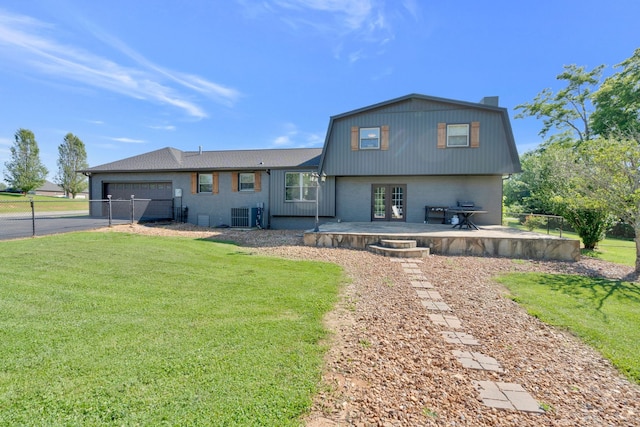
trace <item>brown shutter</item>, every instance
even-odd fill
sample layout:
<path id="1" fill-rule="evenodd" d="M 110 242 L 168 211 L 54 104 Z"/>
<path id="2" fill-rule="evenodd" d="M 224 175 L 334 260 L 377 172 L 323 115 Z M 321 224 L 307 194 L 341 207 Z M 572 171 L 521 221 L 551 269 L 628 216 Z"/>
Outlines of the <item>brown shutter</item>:
<path id="1" fill-rule="evenodd" d="M 218 194 L 219 192 L 219 176 L 218 172 L 213 172 L 212 177 L 212 185 L 213 189 L 212 190 L 213 194 Z"/>
<path id="2" fill-rule="evenodd" d="M 237 193 L 238 189 L 239 173 L 237 172 L 232 172 L 232 191 Z"/>
<path id="3" fill-rule="evenodd" d="M 474 148 L 478 148 L 479 146 L 479 131 L 480 123 L 478 122 L 472 122 L 471 125 L 470 146 L 470 147 Z"/>
<path id="4" fill-rule="evenodd" d="M 191 193 L 194 194 L 197 192 L 197 173 L 192 173 L 191 176 Z"/>
<path id="5" fill-rule="evenodd" d="M 446 148 L 446 137 L 447 139 L 446 130 L 446 123 L 438 123 L 437 132 L 437 148 L 441 148 L 442 149 Z"/>
<path id="6" fill-rule="evenodd" d="M 388 150 L 389 148 L 389 127 L 390 126 L 386 125 L 381 127 L 381 150 Z"/>
<path id="7" fill-rule="evenodd" d="M 355 126 L 351 128 L 351 151 L 355 151 L 359 150 L 359 127 Z"/>
<path id="8" fill-rule="evenodd" d="M 260 192 L 261 190 L 261 173 L 262 172 L 258 171 L 256 173 L 255 171 L 254 186 L 254 191 L 256 192 Z"/>

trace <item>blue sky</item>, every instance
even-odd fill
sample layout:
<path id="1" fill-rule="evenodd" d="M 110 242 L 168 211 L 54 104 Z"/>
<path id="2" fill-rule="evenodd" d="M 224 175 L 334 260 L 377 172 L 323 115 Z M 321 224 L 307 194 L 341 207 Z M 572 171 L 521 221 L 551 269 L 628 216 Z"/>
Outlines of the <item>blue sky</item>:
<path id="1" fill-rule="evenodd" d="M 3 0 L 0 6 L 0 168 L 3 172 L 17 128 L 33 130 L 51 180 L 57 172 L 57 149 L 66 133 L 72 132 L 85 142 L 91 167 L 168 146 L 186 150 L 208 150 L 321 147 L 330 116 L 412 93 L 476 102 L 485 96 L 500 96 L 500 105 L 508 108 L 520 154 L 538 145 L 540 124 L 535 119 L 515 120 L 514 106 L 530 100 L 544 88 L 560 88 L 555 78 L 569 63 L 588 67 L 607 64 L 606 75 L 614 71 L 612 66 L 631 56 L 640 45 L 640 0 L 441 1 L 413 0 L 266 0 L 185 1 L 137 0 L 88 1 L 84 0 Z"/>

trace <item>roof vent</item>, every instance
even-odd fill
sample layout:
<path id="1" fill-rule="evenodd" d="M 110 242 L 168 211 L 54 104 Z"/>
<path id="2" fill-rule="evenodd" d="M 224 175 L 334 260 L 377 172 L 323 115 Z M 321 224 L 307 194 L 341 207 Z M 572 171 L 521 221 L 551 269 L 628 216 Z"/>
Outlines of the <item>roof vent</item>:
<path id="1" fill-rule="evenodd" d="M 497 96 L 490 96 L 486 97 L 483 97 L 479 103 L 482 104 L 490 106 L 495 106 L 495 107 L 499 106 L 499 97 Z"/>
<path id="2" fill-rule="evenodd" d="M 202 155 L 202 146 L 199 146 L 199 155 Z"/>

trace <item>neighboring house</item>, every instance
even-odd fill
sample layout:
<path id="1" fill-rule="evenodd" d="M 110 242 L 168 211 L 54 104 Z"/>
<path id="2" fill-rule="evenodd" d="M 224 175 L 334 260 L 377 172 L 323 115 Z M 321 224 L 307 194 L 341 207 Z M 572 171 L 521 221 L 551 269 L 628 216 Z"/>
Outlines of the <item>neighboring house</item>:
<path id="1" fill-rule="evenodd" d="M 34 189 L 34 194 L 39 195 L 57 197 L 65 197 L 64 189 L 60 186 L 47 180 L 46 180 L 44 184 L 35 190 Z M 87 198 L 88 194 L 86 191 L 76 194 L 76 199 L 83 199 Z"/>
<path id="2" fill-rule="evenodd" d="M 148 218 L 174 217 L 179 207 L 188 207 L 188 222 L 214 226 L 225 225 L 238 226 L 238 218 L 249 212 L 253 218 L 256 208 L 264 208 L 261 226 L 276 228 L 305 228 L 313 226 L 317 208 L 321 221 L 389 221 L 424 222 L 426 206 L 450 207 L 461 201 L 472 201 L 488 213 L 475 216 L 478 224 L 502 224 L 502 187 L 504 177 L 520 171 L 520 164 L 506 108 L 498 107 L 498 97 L 484 98 L 479 104 L 413 94 L 331 117 L 323 149 L 283 149 L 184 152 L 171 147 L 88 169 L 90 199 L 104 199 L 108 194 L 114 199 L 128 200 L 133 194 L 137 198 L 164 199 L 171 202 L 164 212 L 150 212 Z M 321 177 L 317 203 L 314 175 Z"/>
<path id="3" fill-rule="evenodd" d="M 46 180 L 44 184 L 38 188 L 34 190 L 35 194 L 38 195 L 57 197 L 64 197 L 65 194 L 63 188 L 58 185 Z"/>

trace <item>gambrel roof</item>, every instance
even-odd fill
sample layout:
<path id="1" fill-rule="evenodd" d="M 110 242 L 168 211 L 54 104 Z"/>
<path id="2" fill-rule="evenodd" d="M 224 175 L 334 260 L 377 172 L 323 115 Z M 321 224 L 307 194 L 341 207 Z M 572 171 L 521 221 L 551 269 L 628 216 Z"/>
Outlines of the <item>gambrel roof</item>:
<path id="1" fill-rule="evenodd" d="M 498 106 L 498 97 L 487 97 L 478 103 L 469 102 L 416 94 L 404 96 L 347 112 L 330 117 L 319 168 L 329 176 L 351 175 L 356 176 L 423 175 L 496 175 L 520 172 L 519 156 L 513 135 L 507 109 Z M 481 142 L 472 149 L 447 149 L 439 144 L 439 127 L 457 123 L 477 126 Z M 355 151 L 354 131 L 378 126 L 386 139 L 381 150 Z"/>
<path id="2" fill-rule="evenodd" d="M 233 170 L 261 170 L 283 168 L 317 168 L 322 148 L 278 149 L 247 150 L 209 151 L 183 151 L 169 147 L 161 149 L 94 167 L 81 171 L 85 173 L 126 172 L 184 171 Z"/>

